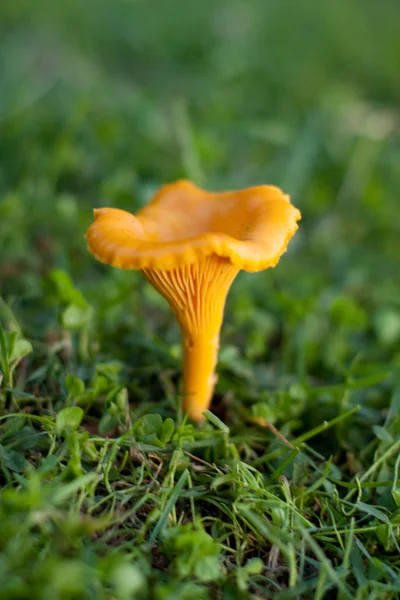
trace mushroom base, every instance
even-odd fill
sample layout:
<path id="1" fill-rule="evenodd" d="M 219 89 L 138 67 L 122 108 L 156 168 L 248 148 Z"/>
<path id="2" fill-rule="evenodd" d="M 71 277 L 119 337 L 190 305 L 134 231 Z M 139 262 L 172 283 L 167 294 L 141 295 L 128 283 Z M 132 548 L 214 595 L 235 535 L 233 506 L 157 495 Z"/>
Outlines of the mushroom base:
<path id="1" fill-rule="evenodd" d="M 199 422 L 204 419 L 203 412 L 208 409 L 211 403 L 215 385 L 218 379 L 215 370 L 218 358 L 219 342 L 219 335 L 211 339 L 206 336 L 198 335 L 194 337 L 190 336 L 184 336 L 183 361 L 183 391 L 182 396 L 183 412 L 188 414 L 189 418 L 195 421 Z"/>

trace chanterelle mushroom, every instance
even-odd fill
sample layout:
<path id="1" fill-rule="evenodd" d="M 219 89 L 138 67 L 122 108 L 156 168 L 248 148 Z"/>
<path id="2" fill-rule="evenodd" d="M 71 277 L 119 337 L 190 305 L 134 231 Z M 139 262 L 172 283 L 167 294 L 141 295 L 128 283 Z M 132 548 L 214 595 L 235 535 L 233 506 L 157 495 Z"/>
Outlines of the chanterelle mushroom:
<path id="1" fill-rule="evenodd" d="M 212 193 L 203 190 L 186 180 L 163 186 L 149 204 L 134 215 L 119 209 L 103 208 L 94 211 L 95 220 L 87 232 L 88 249 L 99 261 L 124 269 L 140 269 L 151 283 L 168 301 L 180 325 L 183 336 L 183 408 L 194 421 L 201 421 L 205 410 L 209 407 L 216 380 L 215 371 L 224 306 L 229 288 L 240 269 L 253 272 L 275 266 L 297 228 L 300 213 L 281 190 L 272 186 L 260 186 L 232 192 Z"/>

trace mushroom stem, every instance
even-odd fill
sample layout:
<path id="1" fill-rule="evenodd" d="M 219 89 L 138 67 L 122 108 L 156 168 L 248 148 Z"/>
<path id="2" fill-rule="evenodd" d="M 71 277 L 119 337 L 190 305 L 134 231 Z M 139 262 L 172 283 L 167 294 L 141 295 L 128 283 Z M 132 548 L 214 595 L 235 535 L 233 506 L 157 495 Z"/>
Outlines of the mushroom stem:
<path id="1" fill-rule="evenodd" d="M 203 412 L 209 408 L 217 379 L 215 372 L 217 361 L 219 345 L 219 335 L 198 334 L 194 336 L 184 334 L 183 363 L 183 389 L 182 393 L 183 409 L 184 413 L 188 413 L 189 418 L 195 421 L 199 422 L 204 419 Z"/>
<path id="2" fill-rule="evenodd" d="M 224 258 L 211 255 L 194 264 L 189 264 L 177 269 L 163 271 L 147 269 L 143 271 L 146 278 L 168 301 L 179 323 L 183 336 L 183 392 L 182 403 L 184 412 L 193 420 L 199 422 L 203 420 L 203 412 L 209 408 L 217 377 L 214 373 L 218 356 L 219 336 L 222 323 L 225 301 L 230 287 L 238 272 L 237 268 Z"/>

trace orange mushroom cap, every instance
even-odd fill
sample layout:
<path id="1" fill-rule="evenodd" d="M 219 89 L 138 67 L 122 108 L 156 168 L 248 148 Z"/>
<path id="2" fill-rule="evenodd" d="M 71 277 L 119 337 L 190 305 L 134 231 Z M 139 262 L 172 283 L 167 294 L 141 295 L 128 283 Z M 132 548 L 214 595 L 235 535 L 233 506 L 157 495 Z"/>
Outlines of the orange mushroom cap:
<path id="1" fill-rule="evenodd" d="M 215 370 L 219 345 L 219 335 L 226 296 L 233 281 L 240 269 L 253 272 L 275 266 L 297 228 L 300 213 L 281 190 L 272 186 L 258 186 L 235 192 L 212 193 L 204 191 L 188 181 L 180 181 L 163 187 L 149 204 L 135 215 L 122 210 L 110 208 L 95 209 L 95 219 L 87 233 L 88 249 L 98 260 L 122 269 L 141 269 L 145 276 L 168 301 L 182 329 L 184 344 L 183 386 L 184 390 L 183 407 L 192 419 L 201 421 L 210 403 L 216 380 Z"/>
<path id="2" fill-rule="evenodd" d="M 226 258 L 239 269 L 254 272 L 276 265 L 298 227 L 297 222 L 300 218 L 300 213 L 290 202 L 289 198 L 279 188 L 271 186 L 257 186 L 234 192 L 213 193 L 204 191 L 190 182 L 185 180 L 163 186 L 151 202 L 135 215 L 119 209 L 103 208 L 94 211 L 95 220 L 87 232 L 88 249 L 99 261 L 124 269 L 151 269 L 166 270 L 197 262 L 201 258 L 214 254 Z"/>

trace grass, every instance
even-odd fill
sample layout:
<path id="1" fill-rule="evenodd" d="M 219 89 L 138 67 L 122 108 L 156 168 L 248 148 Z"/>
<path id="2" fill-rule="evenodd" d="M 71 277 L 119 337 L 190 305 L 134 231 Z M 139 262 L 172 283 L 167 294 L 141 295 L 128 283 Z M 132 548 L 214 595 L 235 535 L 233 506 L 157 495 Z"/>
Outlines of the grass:
<path id="1" fill-rule="evenodd" d="M 1 6 L 0 11 L 0 374 L 0 599 L 80 600 L 323 599 L 400 599 L 400 339 L 398 190 L 400 147 L 398 109 L 398 8 L 396 2 L 299 3 L 245 0 L 192 3 L 101 2 Z M 116 206 L 134 211 L 163 183 L 184 176 L 215 190 L 268 182 L 283 186 L 303 213 L 301 228 L 276 269 L 255 275 L 241 274 L 230 292 L 223 330 L 217 393 L 203 428 L 188 424 L 177 409 L 180 368 L 179 332 L 166 305 L 138 273 L 122 272 L 97 264 L 87 252 L 83 238 L 94 206 Z"/>

